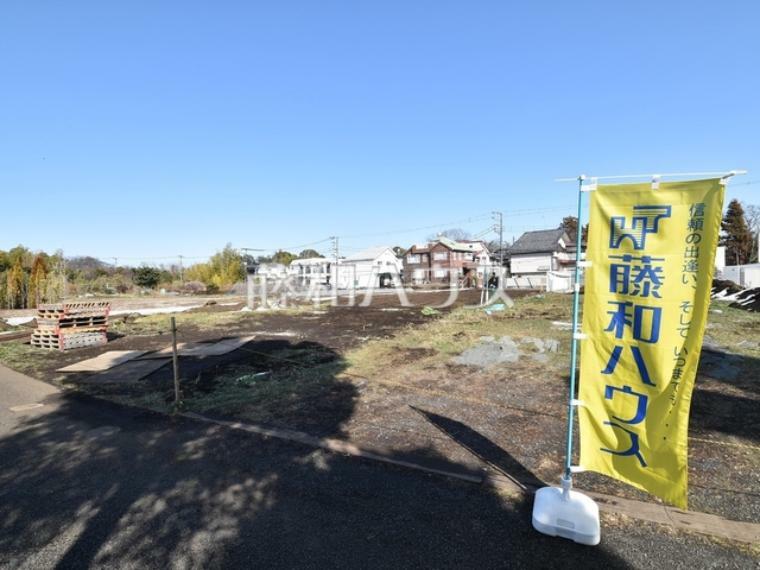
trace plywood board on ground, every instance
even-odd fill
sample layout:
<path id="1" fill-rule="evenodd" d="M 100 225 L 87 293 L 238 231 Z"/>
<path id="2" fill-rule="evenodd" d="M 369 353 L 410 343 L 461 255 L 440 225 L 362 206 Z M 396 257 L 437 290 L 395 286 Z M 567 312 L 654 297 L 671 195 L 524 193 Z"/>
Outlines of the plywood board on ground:
<path id="1" fill-rule="evenodd" d="M 249 336 L 237 337 L 226 339 L 212 343 L 180 343 L 177 348 L 179 356 L 192 356 L 197 357 L 220 356 L 229 353 L 254 340 L 254 334 Z M 142 357 L 143 360 L 171 357 L 172 352 L 172 348 L 170 346 Z"/>
<path id="2" fill-rule="evenodd" d="M 170 359 L 156 360 L 132 360 L 105 371 L 75 379 L 73 381 L 80 384 L 127 384 L 136 382 L 154 372 L 168 363 Z"/>
<path id="3" fill-rule="evenodd" d="M 57 370 L 57 372 L 97 372 L 110 369 L 118 365 L 136 358 L 144 354 L 147 351 L 129 350 L 122 351 L 108 351 L 96 357 L 84 360 L 64 367 Z"/>

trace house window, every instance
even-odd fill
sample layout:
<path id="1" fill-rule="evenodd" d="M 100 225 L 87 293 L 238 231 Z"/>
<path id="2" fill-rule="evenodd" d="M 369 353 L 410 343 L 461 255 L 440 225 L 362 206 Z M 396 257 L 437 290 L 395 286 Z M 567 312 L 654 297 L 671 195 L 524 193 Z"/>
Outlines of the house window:
<path id="1" fill-rule="evenodd" d="M 435 277 L 438 278 L 442 278 L 446 277 L 446 270 L 444 269 L 436 269 L 434 273 Z"/>
<path id="2" fill-rule="evenodd" d="M 435 252 L 433 255 L 433 260 L 436 261 L 444 261 L 448 259 L 448 252 L 442 251 L 444 252 Z"/>
<path id="3" fill-rule="evenodd" d="M 418 254 L 411 254 L 407 256 L 407 262 L 411 264 L 416 264 L 420 263 L 420 255 Z"/>

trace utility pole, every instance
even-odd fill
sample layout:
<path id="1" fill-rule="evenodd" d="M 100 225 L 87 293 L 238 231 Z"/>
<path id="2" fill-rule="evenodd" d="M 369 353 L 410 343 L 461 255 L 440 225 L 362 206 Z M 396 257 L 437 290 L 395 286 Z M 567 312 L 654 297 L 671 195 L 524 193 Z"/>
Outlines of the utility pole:
<path id="1" fill-rule="evenodd" d="M 339 252 L 339 238 L 336 236 L 331 236 L 330 239 L 332 242 L 332 248 L 334 259 L 333 263 L 334 267 L 334 275 L 333 286 L 334 296 L 337 303 L 338 291 L 338 274 Z"/>
<path id="2" fill-rule="evenodd" d="M 66 297 L 66 269 L 65 258 L 63 250 L 61 250 L 61 266 L 62 288 L 62 301 L 65 301 Z"/>
<path id="3" fill-rule="evenodd" d="M 503 261 L 503 213 L 499 211 L 493 211 L 493 218 L 497 225 L 494 229 L 498 228 L 499 240 L 499 267 L 498 280 L 499 288 L 501 288 L 502 281 Z"/>
<path id="4" fill-rule="evenodd" d="M 177 330 L 175 317 L 173 315 L 170 319 L 172 338 L 172 360 L 173 370 L 174 392 L 174 410 L 175 412 L 179 411 L 179 407 L 181 399 L 179 374 L 177 340 Z"/>
<path id="5" fill-rule="evenodd" d="M 183 263 L 183 255 L 178 255 L 179 263 L 179 273 L 180 281 L 183 285 L 184 284 Z"/>
<path id="6" fill-rule="evenodd" d="M 113 263 L 114 269 L 118 267 L 118 259 L 117 257 L 113 257 Z"/>

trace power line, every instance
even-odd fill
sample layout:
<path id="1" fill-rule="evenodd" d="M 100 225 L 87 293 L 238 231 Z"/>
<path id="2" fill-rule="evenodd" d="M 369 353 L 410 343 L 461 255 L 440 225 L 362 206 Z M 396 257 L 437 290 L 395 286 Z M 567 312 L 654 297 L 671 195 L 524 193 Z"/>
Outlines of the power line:
<path id="1" fill-rule="evenodd" d="M 455 220 L 429 225 L 397 229 L 385 231 L 327 237 L 314 241 L 295 245 L 272 247 L 244 247 L 236 248 L 240 251 L 265 253 L 280 250 L 291 251 L 315 246 L 329 242 L 334 242 L 334 237 L 338 237 L 342 240 L 347 240 L 371 237 L 378 237 L 409 233 L 440 228 L 460 224 L 472 223 L 488 219 L 492 219 L 493 213 L 489 212 Z M 95 259 L 113 259 L 116 266 L 116 260 L 127 261 L 152 262 L 169 261 L 180 259 L 180 265 L 183 261 L 204 260 L 211 258 L 214 254 L 198 256 L 175 255 L 159 256 L 105 256 Z M 553 207 L 521 209 L 503 212 L 503 215 L 518 217 L 540 213 L 572 209 L 574 205 L 562 205 Z M 493 226 L 475 234 L 476 239 L 482 237 L 493 231 Z M 743 185 L 760 183 L 760 181 L 751 181 L 733 185 Z M 519 229 L 513 225 L 508 228 L 502 226 L 503 230 Z M 89 257 L 87 256 L 70 256 L 69 260 L 75 257 Z M 523 228 L 533 228 L 527 225 Z M 349 249 L 344 246 L 343 249 Z"/>
<path id="2" fill-rule="evenodd" d="M 412 228 L 400 229 L 362 234 L 348 235 L 339 236 L 343 239 L 349 239 L 384 236 L 432 229 L 459 224 L 470 223 L 491 218 L 492 213 L 488 213 L 480 214 L 467 218 L 431 225 Z M 563 211 L 572 210 L 574 205 L 567 205 L 543 208 L 536 208 L 516 210 L 505 212 L 507 215 L 520 216 L 530 215 L 529 214 L 562 210 Z"/>

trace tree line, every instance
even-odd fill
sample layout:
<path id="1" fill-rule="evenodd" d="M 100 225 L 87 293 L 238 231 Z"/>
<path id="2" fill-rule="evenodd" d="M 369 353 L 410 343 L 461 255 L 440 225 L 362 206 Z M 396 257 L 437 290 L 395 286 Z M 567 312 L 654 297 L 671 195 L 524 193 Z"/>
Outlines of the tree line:
<path id="1" fill-rule="evenodd" d="M 242 254 L 228 244 L 207 261 L 184 268 L 176 264 L 158 267 L 146 266 L 139 267 L 119 266 L 86 256 L 65 258 L 60 250 L 53 253 L 34 252 L 20 244 L 7 251 L 0 250 L 0 308 L 7 309 L 33 308 L 42 303 L 59 301 L 65 297 L 88 295 L 107 295 L 133 293 L 160 288 L 183 293 L 214 293 L 227 291 L 245 278 L 246 266 L 258 263 L 279 263 L 288 265 L 297 259 L 324 257 L 314 249 L 306 249 L 297 254 L 280 249 L 270 256 L 254 257 Z M 758 261 L 758 233 L 760 229 L 760 206 L 750 205 L 744 206 L 735 198 L 728 205 L 721 224 L 721 245 L 726 247 L 726 265 L 741 265 Z M 561 224 L 573 240 L 577 231 L 577 219 L 569 215 Z M 458 239 L 471 239 L 470 235 L 459 229 L 451 229 L 436 235 L 446 235 Z M 587 224 L 582 231 L 582 238 L 585 243 Z M 403 248 L 393 248 L 400 254 Z"/>
<path id="2" fill-rule="evenodd" d="M 156 267 L 145 265 L 139 267 L 119 266 L 88 256 L 82 256 L 65 258 L 60 250 L 51 254 L 44 252 L 34 252 L 21 244 L 7 251 L 0 250 L 0 309 L 34 308 L 41 303 L 59 302 L 64 298 L 92 295 L 136 294 L 146 290 L 164 289 L 183 293 L 213 293 L 227 291 L 244 278 L 246 259 L 229 244 L 206 262 L 194 264 L 186 268 L 175 264 Z"/>

